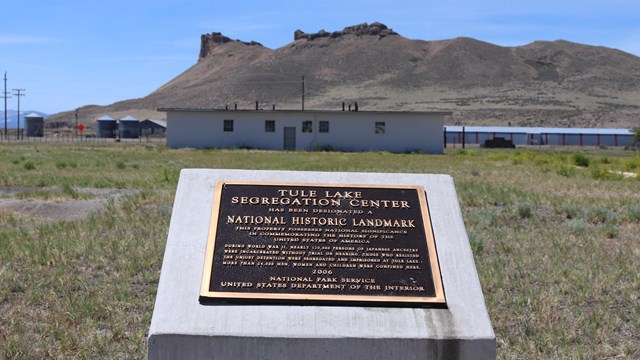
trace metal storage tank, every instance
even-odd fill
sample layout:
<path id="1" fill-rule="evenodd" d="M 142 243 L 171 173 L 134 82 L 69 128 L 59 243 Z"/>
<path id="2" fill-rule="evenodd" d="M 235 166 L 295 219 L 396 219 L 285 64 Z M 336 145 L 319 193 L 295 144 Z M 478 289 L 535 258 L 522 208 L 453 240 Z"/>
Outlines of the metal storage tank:
<path id="1" fill-rule="evenodd" d="M 140 138 L 140 125 L 139 120 L 129 115 L 120 119 L 119 122 L 118 129 L 120 134 L 120 138 Z"/>
<path id="2" fill-rule="evenodd" d="M 116 120 L 109 116 L 106 115 L 101 117 L 96 120 L 96 138 L 116 138 L 116 132 L 118 128 L 118 124 Z"/>
<path id="3" fill-rule="evenodd" d="M 24 116 L 25 125 L 24 126 L 25 132 L 27 137 L 44 137 L 44 117 L 34 112 Z"/>

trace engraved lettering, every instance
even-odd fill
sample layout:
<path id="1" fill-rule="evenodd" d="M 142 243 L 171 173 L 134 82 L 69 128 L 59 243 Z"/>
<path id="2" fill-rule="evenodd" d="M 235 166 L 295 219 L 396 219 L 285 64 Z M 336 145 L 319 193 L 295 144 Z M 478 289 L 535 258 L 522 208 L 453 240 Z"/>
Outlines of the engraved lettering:
<path id="1" fill-rule="evenodd" d="M 212 273 L 206 286 L 215 297 L 235 299 L 270 299 L 327 300 L 339 302 L 349 300 L 366 301 L 372 297 L 387 297 L 396 301 L 404 297 L 410 302 L 434 296 L 436 279 L 432 277 L 432 258 L 427 249 L 429 224 L 423 224 L 428 215 L 422 187 L 378 187 L 330 185 L 277 185 L 225 182 L 216 184 L 215 205 L 218 213 L 213 215 L 212 229 L 216 230 L 213 244 L 214 252 L 208 265 Z M 203 285 L 202 297 L 208 297 Z"/>

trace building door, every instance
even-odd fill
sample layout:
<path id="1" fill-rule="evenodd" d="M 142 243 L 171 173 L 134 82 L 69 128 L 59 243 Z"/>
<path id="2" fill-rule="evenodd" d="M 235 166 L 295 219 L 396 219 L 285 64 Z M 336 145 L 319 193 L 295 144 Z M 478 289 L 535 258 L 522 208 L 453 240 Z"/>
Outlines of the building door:
<path id="1" fill-rule="evenodd" d="M 284 127 L 284 140 L 283 149 L 286 150 L 296 150 L 296 128 L 294 127 Z"/>

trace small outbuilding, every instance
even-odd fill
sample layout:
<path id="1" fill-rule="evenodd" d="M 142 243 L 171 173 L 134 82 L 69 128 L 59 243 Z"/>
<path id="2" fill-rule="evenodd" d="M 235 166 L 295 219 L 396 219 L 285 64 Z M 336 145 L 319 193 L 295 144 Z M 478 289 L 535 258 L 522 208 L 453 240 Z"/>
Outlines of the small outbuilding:
<path id="1" fill-rule="evenodd" d="M 161 108 L 157 110 L 167 112 L 167 146 L 177 148 L 183 147 L 204 148 L 210 147 L 227 148 L 239 148 L 243 147 L 276 150 L 305 150 L 332 149 L 344 151 L 391 151 L 395 152 L 422 151 L 432 153 L 443 153 L 443 143 L 442 133 L 444 118 L 452 112 L 343 111 L 311 110 L 238 110 Z"/>
<path id="2" fill-rule="evenodd" d="M 167 122 L 164 120 L 147 119 L 140 122 L 141 134 L 145 136 L 152 135 L 164 135 L 166 132 Z"/>

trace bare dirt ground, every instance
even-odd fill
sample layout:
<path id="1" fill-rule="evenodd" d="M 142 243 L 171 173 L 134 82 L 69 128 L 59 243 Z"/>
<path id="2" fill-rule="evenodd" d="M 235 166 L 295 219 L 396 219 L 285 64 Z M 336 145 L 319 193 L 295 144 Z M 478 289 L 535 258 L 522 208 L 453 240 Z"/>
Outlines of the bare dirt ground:
<path id="1" fill-rule="evenodd" d="M 139 192 L 138 190 L 124 189 L 113 189 L 79 188 L 74 190 L 79 194 L 89 194 L 89 198 L 75 199 L 66 197 L 61 193 L 56 198 L 55 193 L 61 191 L 56 188 L 25 187 L 17 186 L 0 186 L 0 214 L 13 215 L 22 218 L 28 218 L 30 222 L 42 224 L 58 222 L 79 220 L 104 209 L 110 200 L 116 200 L 125 195 L 131 195 Z M 22 198 L 21 193 L 50 192 L 54 194 L 51 200 L 34 197 Z"/>

